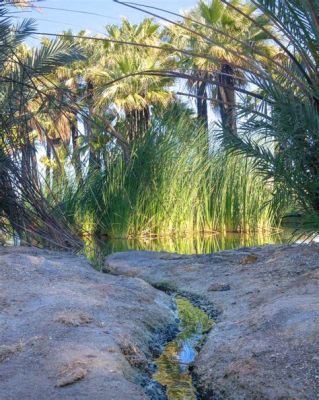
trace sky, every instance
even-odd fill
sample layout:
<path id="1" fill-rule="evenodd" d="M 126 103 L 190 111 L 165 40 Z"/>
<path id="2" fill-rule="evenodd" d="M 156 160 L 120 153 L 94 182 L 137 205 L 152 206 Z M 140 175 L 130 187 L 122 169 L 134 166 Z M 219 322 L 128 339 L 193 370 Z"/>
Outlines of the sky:
<path id="1" fill-rule="evenodd" d="M 126 17 L 133 22 L 139 22 L 146 14 L 115 3 L 111 0 L 42 0 L 39 6 L 39 10 L 28 11 L 20 14 L 20 18 L 24 17 L 28 17 L 36 19 L 39 32 L 52 33 L 56 33 L 70 29 L 75 33 L 83 29 L 87 29 L 93 34 L 103 33 L 105 25 L 118 23 L 122 17 Z M 140 2 L 148 5 L 155 6 L 175 12 L 191 8 L 197 3 L 197 0 L 140 0 Z M 95 13 L 100 15 L 81 14 L 68 11 L 66 9 Z M 48 9 L 49 7 L 61 9 L 59 10 Z"/>

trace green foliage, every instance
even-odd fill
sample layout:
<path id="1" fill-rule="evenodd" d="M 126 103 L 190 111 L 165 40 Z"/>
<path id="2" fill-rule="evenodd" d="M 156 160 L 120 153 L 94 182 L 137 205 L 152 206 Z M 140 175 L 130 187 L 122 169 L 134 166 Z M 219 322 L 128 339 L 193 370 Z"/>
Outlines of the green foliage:
<path id="1" fill-rule="evenodd" d="M 4 5 L 0 5 L 0 105 L 1 109 L 0 124 L 0 229 L 4 230 L 8 229 L 8 221 L 11 229 L 22 238 L 30 240 L 36 238 L 37 243 L 46 239 L 55 244 L 64 247 L 68 247 L 79 243 L 68 228 L 63 224 L 62 219 L 57 220 L 51 217 L 49 204 L 45 201 L 39 184 L 33 126 L 36 113 L 42 106 L 47 96 L 48 81 L 47 76 L 58 66 L 73 61 L 77 56 L 74 46 L 68 45 L 62 41 L 56 41 L 45 44 L 37 49 L 28 49 L 24 42 L 27 37 L 35 32 L 34 20 L 24 20 L 17 25 L 13 24 Z M 55 101 L 56 108 L 59 101 Z"/>
<path id="2" fill-rule="evenodd" d="M 45 39 L 40 49 L 30 50 L 22 42 L 34 29 L 33 21 L 25 21 L 14 29 L 4 14 L 0 26 L 0 67 L 4 79 L 0 89 L 0 101 L 2 108 L 0 146 L 5 143 L 1 150 L 15 168 L 14 174 L 5 171 L 13 191 L 29 197 L 28 184 L 38 193 L 21 205 L 28 204 L 42 222 L 45 206 L 44 191 L 56 218 L 64 218 L 82 234 L 103 234 L 110 237 L 147 238 L 216 231 L 248 232 L 269 230 L 278 224 L 287 204 L 296 202 L 301 209 L 319 212 L 318 97 L 317 23 L 316 10 L 296 1 L 294 7 L 282 2 L 259 0 L 257 4 L 201 0 L 179 25 L 164 28 L 150 17 L 135 25 L 124 19 L 121 26 L 106 26 L 106 42 L 101 38 L 88 39 L 84 31 L 74 38 L 69 31 L 61 42 Z M 181 109 L 176 100 L 173 77 L 188 79 L 188 89 L 197 102 L 198 121 L 187 111 Z M 219 138 L 209 127 L 208 106 L 219 107 L 223 131 Z M 46 146 L 44 157 L 45 177 L 41 179 L 36 152 L 40 143 Z M 294 51 L 290 53 L 286 40 L 274 30 L 275 26 L 287 36 Z M 80 45 L 87 58 L 79 57 L 75 45 Z M 11 218 L 19 212 L 10 213 L 1 209 Z M 10 181 L 16 172 L 19 179 Z M 190 52 L 197 53 L 196 57 L 190 57 Z M 227 150 L 221 150 L 220 142 Z"/>
<path id="3" fill-rule="evenodd" d="M 195 121 L 184 113 L 179 115 L 175 112 L 168 112 L 157 117 L 144 139 L 138 142 L 135 146 L 130 164 L 126 166 L 120 157 L 109 164 L 104 171 L 95 171 L 87 176 L 85 182 L 74 191 L 70 188 L 59 207 L 70 220 L 78 225 L 84 233 L 95 233 L 107 235 L 114 238 L 125 237 L 143 237 L 161 236 L 204 231 L 251 231 L 271 229 L 278 221 L 277 216 L 266 203 L 271 199 L 272 183 L 265 185 L 261 178 L 252 172 L 252 163 L 241 157 L 230 157 L 218 151 L 208 155 L 205 130 L 198 127 Z"/>
<path id="4" fill-rule="evenodd" d="M 238 116 L 240 123 L 237 136 L 229 132 L 223 132 L 222 137 L 229 150 L 237 154 L 243 154 L 251 158 L 254 162 L 256 169 L 263 173 L 267 180 L 272 180 L 276 182 L 276 190 L 274 200 L 277 205 L 287 198 L 305 214 L 319 214 L 319 113 L 318 74 L 319 62 L 317 50 L 319 44 L 318 33 L 319 20 L 316 2 L 304 2 L 294 1 L 288 2 L 278 1 L 260 0 L 255 2 L 266 17 L 276 25 L 277 37 L 273 39 L 278 47 L 278 53 L 271 64 L 261 60 L 258 74 L 252 75 L 251 79 L 262 95 L 263 101 L 256 101 L 254 106 L 245 98 L 242 112 Z"/>

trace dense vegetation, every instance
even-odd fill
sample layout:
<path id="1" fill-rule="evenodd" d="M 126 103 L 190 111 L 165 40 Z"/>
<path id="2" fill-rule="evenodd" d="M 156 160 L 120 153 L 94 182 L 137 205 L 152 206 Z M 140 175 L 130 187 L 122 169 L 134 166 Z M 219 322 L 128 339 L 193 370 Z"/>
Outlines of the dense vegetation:
<path id="1" fill-rule="evenodd" d="M 32 21 L 24 21 L 19 27 L 13 24 L 10 13 L 13 6 L 0 4 L 0 99 L 2 112 L 0 119 L 0 222 L 3 229 L 13 231 L 22 238 L 37 240 L 48 239 L 62 246 L 76 245 L 76 235 L 91 234 L 124 237 L 175 235 L 192 232 L 268 230 L 278 225 L 289 207 L 313 219 L 319 215 L 319 159 L 318 153 L 319 123 L 318 67 L 319 9 L 316 2 L 258 0 L 242 4 L 237 1 L 213 0 L 200 2 L 184 15 L 166 13 L 158 8 L 127 5 L 148 12 L 150 16 L 137 25 L 124 19 L 120 25 L 107 25 L 104 36 L 89 36 L 85 31 L 75 35 L 70 32 L 57 35 L 59 39 L 43 38 L 41 47 L 30 49 L 24 43 L 27 36 L 36 32 Z M 163 19 L 166 25 L 155 22 Z"/>

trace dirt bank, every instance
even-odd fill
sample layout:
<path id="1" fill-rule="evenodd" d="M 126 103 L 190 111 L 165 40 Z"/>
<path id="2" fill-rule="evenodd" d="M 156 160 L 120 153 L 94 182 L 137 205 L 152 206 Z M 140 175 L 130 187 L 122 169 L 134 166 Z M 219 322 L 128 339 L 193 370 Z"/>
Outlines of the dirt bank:
<path id="1" fill-rule="evenodd" d="M 116 277 L 95 272 L 84 258 L 66 254 L 23 248 L 7 248 L 1 247 L 0 255 L 0 400 L 7 400 L 72 400 L 86 399 L 99 400 L 139 400 L 148 398 L 140 384 L 143 376 L 140 371 L 148 368 L 148 363 L 151 357 L 150 344 L 157 334 L 175 323 L 175 316 L 169 296 L 153 288 L 142 280 L 124 277 Z"/>
<path id="2" fill-rule="evenodd" d="M 187 256 L 172 255 L 167 253 L 135 252 L 120 253 L 109 256 L 106 260 L 105 270 L 114 274 L 138 277 L 156 286 L 185 293 L 198 299 L 218 312 L 217 323 L 208 336 L 207 340 L 196 361 L 194 372 L 197 378 L 198 386 L 205 400 L 216 399 L 251 400 L 319 400 L 319 245 L 304 245 L 302 246 L 272 246 L 234 251 L 228 251 L 209 255 Z"/>

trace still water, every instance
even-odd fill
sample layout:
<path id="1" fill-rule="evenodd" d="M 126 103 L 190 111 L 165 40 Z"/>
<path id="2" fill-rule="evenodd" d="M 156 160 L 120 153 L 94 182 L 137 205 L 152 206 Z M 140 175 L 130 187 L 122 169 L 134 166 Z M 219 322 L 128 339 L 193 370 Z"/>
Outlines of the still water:
<path id="1" fill-rule="evenodd" d="M 162 237 L 134 239 L 116 239 L 100 240 L 94 241 L 88 237 L 85 241 L 86 247 L 85 252 L 90 261 L 95 261 L 115 252 L 131 251 L 135 250 L 154 251 L 160 251 L 184 254 L 204 254 L 244 247 L 251 247 L 272 244 L 281 244 L 288 243 L 291 239 L 292 232 L 286 229 L 279 232 L 265 233 L 256 232 L 258 233 L 244 234 L 234 233 L 202 234 L 174 237 Z"/>

